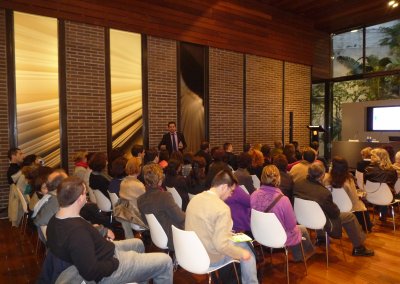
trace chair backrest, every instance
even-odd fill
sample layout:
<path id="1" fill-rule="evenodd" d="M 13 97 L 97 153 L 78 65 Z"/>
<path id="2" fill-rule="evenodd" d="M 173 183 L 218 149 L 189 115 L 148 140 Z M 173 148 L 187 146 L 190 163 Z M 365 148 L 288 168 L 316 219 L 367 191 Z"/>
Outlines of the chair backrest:
<path id="1" fill-rule="evenodd" d="M 89 195 L 89 199 L 92 203 L 96 204 L 97 202 L 96 197 L 93 191 L 93 189 L 88 186 L 87 188 Z"/>
<path id="2" fill-rule="evenodd" d="M 274 213 L 268 213 L 262 212 L 252 209 L 251 212 L 251 230 L 254 237 L 256 241 L 265 246 L 273 248 L 280 248 L 284 247 L 287 239 L 287 235 L 282 225 Z"/>
<path id="3" fill-rule="evenodd" d="M 387 205 L 391 203 L 393 199 L 393 195 L 389 187 L 386 183 L 378 183 L 367 181 L 365 187 L 365 189 L 367 193 L 366 197 L 367 201 L 375 205 Z"/>
<path id="4" fill-rule="evenodd" d="M 155 214 L 145 214 L 146 219 L 149 227 L 150 229 L 150 235 L 153 243 L 159 248 L 164 249 L 168 249 L 168 238 L 164 230 L 159 222 L 154 215 Z"/>
<path id="5" fill-rule="evenodd" d="M 364 177 L 363 179 L 364 174 L 361 172 L 356 170 L 355 174 L 357 185 L 358 186 L 360 190 L 364 191 Z"/>
<path id="6" fill-rule="evenodd" d="M 116 193 L 112 193 L 108 191 L 109 196 L 111 201 L 112 208 L 114 208 L 119 199 L 118 195 Z"/>
<path id="7" fill-rule="evenodd" d="M 245 193 L 249 194 L 249 192 L 245 186 L 244 185 L 240 185 L 240 186 L 244 191 Z"/>
<path id="8" fill-rule="evenodd" d="M 181 197 L 175 188 L 176 187 L 166 187 L 167 191 L 171 193 L 175 202 L 178 206 L 178 207 L 182 209 L 182 199 Z"/>
<path id="9" fill-rule="evenodd" d="M 202 243 L 194 231 L 186 231 L 179 229 L 172 225 L 173 243 L 174 243 L 175 255 L 179 265 L 186 270 L 192 273 L 199 274 L 206 274 L 210 264 L 210 259 Z"/>
<path id="10" fill-rule="evenodd" d="M 397 195 L 400 191 L 400 179 L 399 177 L 394 186 L 394 188 Z"/>
<path id="11" fill-rule="evenodd" d="M 95 196 L 97 203 L 96 203 L 98 208 L 102 211 L 105 212 L 110 212 L 111 210 L 111 203 L 109 199 L 99 190 L 94 189 L 93 192 Z"/>
<path id="12" fill-rule="evenodd" d="M 256 189 L 260 188 L 260 184 L 261 186 L 259 178 L 255 175 L 251 175 L 253 181 L 253 185 Z"/>
<path id="13" fill-rule="evenodd" d="M 326 217 L 319 204 L 314 201 L 306 200 L 295 197 L 294 200 L 294 210 L 298 223 L 310 229 L 323 229 L 326 223 Z"/>
<path id="14" fill-rule="evenodd" d="M 28 206 L 25 198 L 24 197 L 22 193 L 19 189 L 14 183 L 12 186 L 14 191 L 17 194 L 19 201 L 20 202 L 24 213 L 28 213 Z"/>
<path id="15" fill-rule="evenodd" d="M 340 212 L 349 212 L 351 211 L 353 206 L 350 198 L 344 189 L 345 188 L 332 188 L 332 192 L 333 202 L 337 205 L 340 210 Z"/>

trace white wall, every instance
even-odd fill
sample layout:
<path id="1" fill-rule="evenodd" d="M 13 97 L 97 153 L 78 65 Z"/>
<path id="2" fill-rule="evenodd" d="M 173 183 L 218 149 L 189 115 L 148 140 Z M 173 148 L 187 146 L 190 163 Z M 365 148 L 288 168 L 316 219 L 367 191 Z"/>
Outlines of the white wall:
<path id="1" fill-rule="evenodd" d="M 381 142 L 389 142 L 388 136 L 400 136 L 400 132 L 384 132 L 366 131 L 366 123 L 367 107 L 374 106 L 387 106 L 400 105 L 400 99 L 394 99 L 392 100 L 387 100 L 373 101 L 350 103 L 346 103 L 342 104 L 342 140 L 346 141 L 350 139 L 356 139 L 360 141 L 366 141 L 366 137 L 369 136 Z"/>

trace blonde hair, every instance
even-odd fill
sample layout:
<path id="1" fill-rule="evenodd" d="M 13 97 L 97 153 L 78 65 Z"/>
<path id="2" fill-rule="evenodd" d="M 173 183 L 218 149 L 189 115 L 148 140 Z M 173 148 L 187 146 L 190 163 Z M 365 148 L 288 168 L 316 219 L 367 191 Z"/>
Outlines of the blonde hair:
<path id="1" fill-rule="evenodd" d="M 83 161 L 86 157 L 87 157 L 88 153 L 87 151 L 78 151 L 78 152 L 74 154 L 73 159 L 75 163 Z"/>
<path id="2" fill-rule="evenodd" d="M 364 159 L 372 157 L 371 156 L 371 152 L 372 148 L 370 147 L 366 147 L 362 149 L 360 153 L 361 153 L 361 155 Z"/>
<path id="3" fill-rule="evenodd" d="M 266 166 L 265 166 L 262 172 L 261 179 L 261 184 L 266 185 L 271 185 L 276 186 L 276 187 L 280 185 L 280 173 L 278 168 L 274 165 L 268 165 Z"/>
<path id="4" fill-rule="evenodd" d="M 374 156 L 378 158 L 379 162 L 379 167 L 384 170 L 387 170 L 392 169 L 392 164 L 390 160 L 388 152 L 385 149 L 381 148 L 376 148 L 371 151 L 371 156 Z"/>
<path id="5" fill-rule="evenodd" d="M 145 165 L 143 168 L 143 175 L 145 183 L 145 185 L 147 185 L 153 188 L 157 186 L 158 186 L 159 182 L 163 180 L 163 171 L 161 167 L 157 164 L 150 163 L 150 164 Z"/>
<path id="6" fill-rule="evenodd" d="M 137 157 L 133 157 L 129 159 L 125 167 L 125 171 L 127 175 L 136 175 L 140 173 L 141 167 L 141 159 Z"/>
<path id="7" fill-rule="evenodd" d="M 253 149 L 254 150 L 250 150 L 249 153 L 251 155 L 252 159 L 252 167 L 256 167 L 263 166 L 264 164 L 264 156 L 261 151 Z"/>

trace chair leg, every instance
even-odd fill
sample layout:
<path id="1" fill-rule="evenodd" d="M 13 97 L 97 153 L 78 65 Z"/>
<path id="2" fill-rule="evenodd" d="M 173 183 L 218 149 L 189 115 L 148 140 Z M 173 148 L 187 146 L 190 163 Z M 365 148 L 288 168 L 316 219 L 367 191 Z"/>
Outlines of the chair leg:
<path id="1" fill-rule="evenodd" d="M 284 247 L 285 251 L 286 263 L 286 271 L 287 283 L 289 284 L 289 266 L 288 255 L 288 251 L 286 247 Z"/>
<path id="2" fill-rule="evenodd" d="M 301 248 L 303 259 L 304 265 L 305 267 L 306 275 L 308 275 L 308 272 L 306 260 L 303 246 L 302 241 L 300 242 Z"/>
<path id="3" fill-rule="evenodd" d="M 394 232 L 396 229 L 395 220 L 395 216 L 394 209 L 393 205 L 391 205 L 392 216 L 393 222 Z"/>
<path id="4" fill-rule="evenodd" d="M 237 281 L 238 284 L 240 284 L 240 280 L 238 275 L 235 263 L 233 262 L 232 264 L 234 268 L 235 274 Z"/>
<path id="5" fill-rule="evenodd" d="M 272 255 L 273 249 L 274 248 L 270 248 L 270 253 L 271 265 L 272 267 L 273 261 Z"/>
<path id="6" fill-rule="evenodd" d="M 369 232 L 369 231 L 367 227 L 366 218 L 365 211 L 362 211 L 363 215 L 363 219 L 366 231 L 367 235 Z"/>
<path id="7" fill-rule="evenodd" d="M 328 270 L 329 254 L 329 238 L 327 232 L 325 232 L 326 238 L 326 267 Z"/>

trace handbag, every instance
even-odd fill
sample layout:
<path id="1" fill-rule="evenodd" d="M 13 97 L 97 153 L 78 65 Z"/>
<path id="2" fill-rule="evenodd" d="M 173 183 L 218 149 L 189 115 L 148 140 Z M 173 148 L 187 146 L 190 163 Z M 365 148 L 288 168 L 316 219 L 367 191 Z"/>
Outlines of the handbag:
<path id="1" fill-rule="evenodd" d="M 113 211 L 115 217 L 126 221 L 130 223 L 135 224 L 146 229 L 148 229 L 148 227 L 142 220 L 139 210 L 132 205 L 128 200 L 120 199 L 119 200 L 116 204 Z"/>

